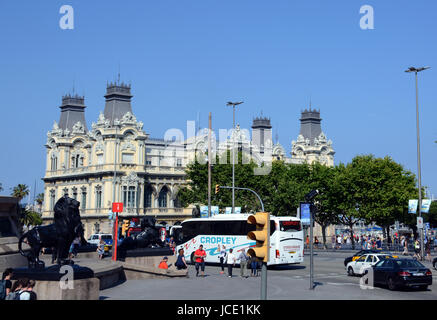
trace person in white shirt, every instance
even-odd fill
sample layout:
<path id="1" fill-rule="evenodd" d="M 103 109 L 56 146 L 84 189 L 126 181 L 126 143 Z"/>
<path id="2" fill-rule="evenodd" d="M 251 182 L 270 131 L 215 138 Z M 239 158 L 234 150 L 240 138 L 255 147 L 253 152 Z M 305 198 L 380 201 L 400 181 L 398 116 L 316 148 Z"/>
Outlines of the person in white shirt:
<path id="1" fill-rule="evenodd" d="M 226 261 L 228 268 L 228 277 L 232 277 L 232 269 L 234 265 L 235 267 L 236 260 L 237 260 L 235 255 L 233 253 L 233 249 L 230 249 L 229 252 L 229 254 L 227 254 L 227 258 Z"/>
<path id="2" fill-rule="evenodd" d="M 226 258 L 227 255 L 226 250 L 226 246 L 224 245 L 221 247 L 219 244 L 217 249 L 219 253 L 220 266 L 221 268 L 220 274 L 224 274 L 224 265 Z"/>

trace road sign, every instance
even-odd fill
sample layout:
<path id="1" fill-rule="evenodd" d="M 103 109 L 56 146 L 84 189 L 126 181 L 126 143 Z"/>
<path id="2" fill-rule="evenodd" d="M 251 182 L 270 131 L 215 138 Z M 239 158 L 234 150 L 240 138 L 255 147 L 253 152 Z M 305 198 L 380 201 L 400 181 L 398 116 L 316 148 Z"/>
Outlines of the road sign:
<path id="1" fill-rule="evenodd" d="M 114 202 L 113 204 L 112 202 L 112 212 L 114 212 L 121 213 L 123 210 L 123 203 L 118 202 Z"/>
<path id="2" fill-rule="evenodd" d="M 423 229 L 423 217 L 417 217 L 417 228 L 419 229 Z"/>

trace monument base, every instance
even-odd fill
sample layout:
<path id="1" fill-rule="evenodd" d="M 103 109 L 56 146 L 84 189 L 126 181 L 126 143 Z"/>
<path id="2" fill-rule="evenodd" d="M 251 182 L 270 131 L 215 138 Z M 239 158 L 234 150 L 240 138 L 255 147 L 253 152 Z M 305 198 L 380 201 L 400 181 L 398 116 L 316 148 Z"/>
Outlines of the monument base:
<path id="1" fill-rule="evenodd" d="M 82 267 L 78 265 L 69 265 L 63 266 L 53 265 L 53 266 L 42 268 L 14 268 L 12 281 L 22 278 L 32 279 L 36 281 L 34 290 L 37 294 L 39 300 L 99 300 L 100 280 L 95 278 L 93 270 L 87 267 Z"/>

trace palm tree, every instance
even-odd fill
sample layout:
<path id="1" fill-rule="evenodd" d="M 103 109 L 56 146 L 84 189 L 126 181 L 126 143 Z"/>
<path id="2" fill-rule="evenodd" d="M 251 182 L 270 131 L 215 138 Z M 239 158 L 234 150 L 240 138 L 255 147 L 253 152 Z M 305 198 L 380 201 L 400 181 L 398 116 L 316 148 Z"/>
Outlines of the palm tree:
<path id="1" fill-rule="evenodd" d="M 20 203 L 22 199 L 28 195 L 30 191 L 29 190 L 28 186 L 24 184 L 19 184 L 15 187 L 14 187 L 11 195 L 19 199 L 19 201 Z"/>
<path id="2" fill-rule="evenodd" d="M 44 193 L 39 193 L 36 198 L 36 201 L 38 205 L 39 209 L 40 213 L 41 211 L 41 210 L 44 200 Z"/>

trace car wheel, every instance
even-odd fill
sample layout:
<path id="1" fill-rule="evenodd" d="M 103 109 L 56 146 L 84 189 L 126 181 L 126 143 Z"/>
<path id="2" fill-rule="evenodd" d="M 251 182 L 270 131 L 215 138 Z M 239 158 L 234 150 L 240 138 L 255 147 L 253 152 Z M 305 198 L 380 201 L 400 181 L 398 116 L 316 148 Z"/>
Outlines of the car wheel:
<path id="1" fill-rule="evenodd" d="M 397 287 L 395 283 L 393 278 L 391 277 L 390 276 L 387 280 L 387 283 L 388 289 L 392 291 L 397 289 Z"/>
<path id="2" fill-rule="evenodd" d="M 352 267 L 349 267 L 347 271 L 349 277 L 350 276 L 354 276 L 355 274 Z"/>

